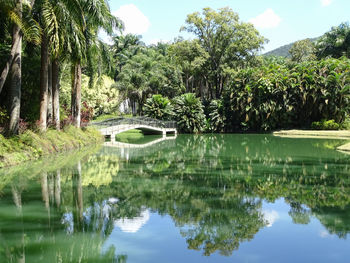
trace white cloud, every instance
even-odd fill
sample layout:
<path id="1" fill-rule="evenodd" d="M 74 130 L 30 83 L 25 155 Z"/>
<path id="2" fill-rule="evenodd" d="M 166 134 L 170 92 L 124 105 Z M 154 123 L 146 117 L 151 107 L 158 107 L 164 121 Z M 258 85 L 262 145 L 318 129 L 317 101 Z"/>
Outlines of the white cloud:
<path id="1" fill-rule="evenodd" d="M 333 0 L 321 0 L 321 4 L 323 7 L 330 6 L 328 5 L 332 4 Z"/>
<path id="2" fill-rule="evenodd" d="M 148 18 L 133 4 L 127 4 L 129 5 L 125 5 L 121 6 L 118 10 L 112 12 L 112 14 L 119 18 L 123 21 L 125 26 L 125 31 L 124 31 L 127 35 L 128 33 L 135 34 L 142 34 L 148 31 L 149 28 L 151 24 Z"/>
<path id="3" fill-rule="evenodd" d="M 266 210 L 262 211 L 264 218 L 265 219 L 267 223 L 267 227 L 271 227 L 280 217 L 277 211 L 273 210 Z"/>
<path id="4" fill-rule="evenodd" d="M 141 228 L 143 226 L 149 221 L 150 217 L 150 215 L 149 210 L 145 210 L 140 213 L 140 216 L 128 219 L 129 218 L 119 219 L 114 222 L 114 224 L 120 228 L 122 232 L 130 233 L 134 233 L 138 232 Z"/>
<path id="5" fill-rule="evenodd" d="M 330 237 L 330 235 L 328 231 L 324 230 L 322 230 L 321 232 L 320 230 L 319 236 L 322 238 L 326 238 Z"/>
<path id="6" fill-rule="evenodd" d="M 265 12 L 261 14 L 256 17 L 249 20 L 255 27 L 263 29 L 274 28 L 278 26 L 282 20 L 271 8 L 268 8 Z"/>

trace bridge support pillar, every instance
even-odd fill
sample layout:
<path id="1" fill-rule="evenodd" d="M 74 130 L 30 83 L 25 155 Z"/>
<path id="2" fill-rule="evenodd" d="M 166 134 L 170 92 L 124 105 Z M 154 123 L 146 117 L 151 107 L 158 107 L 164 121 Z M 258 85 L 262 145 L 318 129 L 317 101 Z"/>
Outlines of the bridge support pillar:
<path id="1" fill-rule="evenodd" d="M 112 133 L 110 136 L 111 141 L 113 144 L 116 140 L 115 139 L 115 134 Z"/>
<path id="2" fill-rule="evenodd" d="M 162 132 L 163 137 L 164 136 L 166 136 L 166 131 L 164 129 Z"/>

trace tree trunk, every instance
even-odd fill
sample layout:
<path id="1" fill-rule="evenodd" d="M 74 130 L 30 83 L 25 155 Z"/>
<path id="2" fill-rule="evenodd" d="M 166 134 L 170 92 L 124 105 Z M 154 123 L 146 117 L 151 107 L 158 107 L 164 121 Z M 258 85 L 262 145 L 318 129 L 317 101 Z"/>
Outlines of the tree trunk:
<path id="1" fill-rule="evenodd" d="M 55 199 L 56 205 L 59 209 L 61 202 L 61 185 L 60 170 L 58 170 L 56 171 L 55 182 Z"/>
<path id="2" fill-rule="evenodd" d="M 0 76 L 0 95 L 1 93 L 6 80 L 8 74 L 11 66 L 15 57 L 16 52 L 17 54 L 18 49 L 18 45 L 21 44 L 21 38 L 18 37 L 12 40 L 12 42 L 11 51 L 5 66 Z"/>
<path id="3" fill-rule="evenodd" d="M 81 169 L 81 165 L 80 160 L 77 165 L 77 168 L 74 172 L 72 177 L 73 191 L 73 216 L 74 228 L 74 232 L 81 232 L 83 229 L 83 190 L 82 186 Z"/>
<path id="4" fill-rule="evenodd" d="M 9 113 L 10 119 L 8 129 L 8 135 L 13 135 L 19 133 L 20 107 L 21 95 L 21 60 L 22 36 L 20 30 L 20 28 L 16 25 L 14 25 L 13 30 L 13 37 L 12 35 L 13 42 L 12 46 L 15 46 L 17 41 L 18 42 L 17 46 L 12 63 L 11 68 L 11 76 L 10 99 L 10 106 Z M 22 1 L 21 0 L 17 1 L 18 16 L 22 17 Z"/>
<path id="5" fill-rule="evenodd" d="M 52 65 L 52 97 L 53 117 L 53 123 L 55 126 L 56 130 L 60 130 L 60 117 L 59 98 L 60 85 L 59 76 L 59 62 L 57 58 L 53 60 Z"/>
<path id="6" fill-rule="evenodd" d="M 0 94 L 1 94 L 3 86 L 4 86 L 5 82 L 11 66 L 15 57 L 16 52 L 17 54 L 18 49 L 18 45 L 22 46 L 22 36 L 19 38 L 12 39 L 12 43 L 10 55 L 0 76 Z M 19 5 L 18 9 L 19 7 L 18 13 L 20 18 L 22 18 L 22 0 L 18 0 L 17 3 Z M 33 7 L 35 0 L 31 0 L 30 2 L 31 8 Z"/>
<path id="7" fill-rule="evenodd" d="M 48 67 L 48 96 L 47 113 L 47 125 L 51 125 L 52 124 L 53 116 L 52 99 L 52 64 L 53 63 L 49 62 Z"/>
<path id="8" fill-rule="evenodd" d="M 40 81 L 40 108 L 39 129 L 44 132 L 47 128 L 47 116 L 48 94 L 48 45 L 47 40 L 45 34 L 42 36 L 41 51 L 41 60 Z"/>
<path id="9" fill-rule="evenodd" d="M 41 182 L 42 194 L 42 198 L 45 204 L 45 206 L 48 210 L 49 208 L 49 199 L 48 182 L 48 176 L 46 172 L 43 172 L 41 175 Z"/>
<path id="10" fill-rule="evenodd" d="M 81 115 L 81 77 L 82 79 L 81 72 L 81 66 L 80 61 L 72 65 L 72 83 L 71 104 L 71 108 L 73 125 L 79 128 L 80 127 Z"/>

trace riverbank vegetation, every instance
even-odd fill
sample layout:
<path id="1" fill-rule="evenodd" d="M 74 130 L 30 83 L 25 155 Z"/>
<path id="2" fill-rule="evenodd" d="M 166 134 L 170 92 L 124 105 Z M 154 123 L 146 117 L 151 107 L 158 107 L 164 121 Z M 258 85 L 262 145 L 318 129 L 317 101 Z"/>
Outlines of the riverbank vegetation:
<path id="1" fill-rule="evenodd" d="M 63 152 L 95 144 L 100 144 L 103 142 L 103 138 L 97 130 L 90 128 L 79 129 L 73 126 L 67 126 L 64 130 L 58 131 L 51 129 L 42 133 L 36 133 L 30 130 L 27 130 L 18 136 L 14 136 L 10 138 L 6 138 L 0 134 L 0 168 L 13 165 L 19 164 L 23 162 L 40 158 L 50 154 Z"/>
<path id="2" fill-rule="evenodd" d="M 346 22 L 333 28 L 315 42 L 304 40 L 296 42 L 290 50 L 291 58 L 261 56 L 263 45 L 268 41 L 249 23 L 242 22 L 237 14 L 229 8 L 214 10 L 210 8 L 188 15 L 181 30 L 194 35 L 192 40 L 177 38 L 170 42 L 147 46 L 139 35 L 123 34 L 123 25 L 110 11 L 105 1 L 74 0 L 70 5 L 66 0 L 25 1 L 1 1 L 0 38 L 1 78 L 0 85 L 0 125 L 5 136 L 17 135 L 31 126 L 44 132 L 50 126 L 58 130 L 66 125 L 81 126 L 95 118 L 101 119 L 103 115 L 114 116 L 123 113 L 177 121 L 180 132 L 190 133 L 211 132 L 266 132 L 277 129 L 298 128 L 314 129 L 346 128 L 349 111 L 350 64 L 348 46 L 350 27 Z M 111 37 L 111 44 L 106 44 L 98 39 L 98 32 L 103 28 Z"/>

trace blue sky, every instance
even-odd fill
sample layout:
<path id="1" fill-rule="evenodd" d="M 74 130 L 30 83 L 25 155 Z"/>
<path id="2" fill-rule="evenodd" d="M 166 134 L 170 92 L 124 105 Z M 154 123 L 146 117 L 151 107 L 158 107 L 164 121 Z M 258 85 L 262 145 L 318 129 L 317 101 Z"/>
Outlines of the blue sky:
<path id="1" fill-rule="evenodd" d="M 159 41 L 169 41 L 180 35 L 189 38 L 188 34 L 179 32 L 180 27 L 184 25 L 187 14 L 202 10 L 205 6 L 215 9 L 228 6 L 239 14 L 241 20 L 245 22 L 252 22 L 263 36 L 269 39 L 269 43 L 265 45 L 265 52 L 273 49 L 285 44 L 310 37 L 317 37 L 328 31 L 331 27 L 350 20 L 350 0 L 175 0 L 170 1 L 162 0 L 110 0 L 109 2 L 113 13 L 124 21 L 126 28 L 126 32 L 143 35 L 143 41 L 149 44 Z"/>

